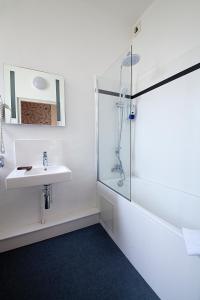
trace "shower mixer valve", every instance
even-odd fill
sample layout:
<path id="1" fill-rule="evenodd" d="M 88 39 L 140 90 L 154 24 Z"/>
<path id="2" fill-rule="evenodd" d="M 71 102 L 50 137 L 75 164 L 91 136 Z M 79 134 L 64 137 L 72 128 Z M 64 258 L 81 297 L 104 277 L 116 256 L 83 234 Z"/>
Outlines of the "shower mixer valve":
<path id="1" fill-rule="evenodd" d="M 0 168 L 3 168 L 4 166 L 4 156 L 2 155 L 0 155 Z"/>
<path id="2" fill-rule="evenodd" d="M 122 172 L 122 168 L 120 164 L 116 164 L 112 169 L 111 167 L 111 172 L 123 173 Z"/>

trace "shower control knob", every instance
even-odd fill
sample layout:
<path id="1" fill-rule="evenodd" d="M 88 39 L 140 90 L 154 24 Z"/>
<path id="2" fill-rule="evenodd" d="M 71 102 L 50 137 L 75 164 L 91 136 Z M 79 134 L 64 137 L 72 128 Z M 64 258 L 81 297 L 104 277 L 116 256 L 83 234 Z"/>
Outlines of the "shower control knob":
<path id="1" fill-rule="evenodd" d="M 3 168 L 4 166 L 4 156 L 0 155 L 0 168 Z"/>

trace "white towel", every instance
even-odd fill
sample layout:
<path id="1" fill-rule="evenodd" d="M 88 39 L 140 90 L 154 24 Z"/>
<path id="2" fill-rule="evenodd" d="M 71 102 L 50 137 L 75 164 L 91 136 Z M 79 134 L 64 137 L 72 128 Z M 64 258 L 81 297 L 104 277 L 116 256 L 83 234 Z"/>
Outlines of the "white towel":
<path id="1" fill-rule="evenodd" d="M 183 227 L 182 231 L 186 247 L 187 253 L 189 255 L 196 255 L 196 256 L 200 255 L 200 230 L 196 230 L 184 228 Z"/>

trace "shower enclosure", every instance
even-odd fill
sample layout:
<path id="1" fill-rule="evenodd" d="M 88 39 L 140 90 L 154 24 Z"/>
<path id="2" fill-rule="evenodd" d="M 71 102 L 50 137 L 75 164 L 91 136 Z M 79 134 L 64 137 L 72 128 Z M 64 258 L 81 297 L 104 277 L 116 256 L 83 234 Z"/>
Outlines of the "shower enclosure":
<path id="1" fill-rule="evenodd" d="M 98 180 L 124 196 L 125 197 L 130 200 L 131 196 L 131 147 L 130 140 L 132 127 L 131 122 L 134 122 L 135 113 L 131 98 L 132 90 L 132 67 L 138 63 L 140 58 L 139 55 L 132 55 L 132 48 L 123 55 L 119 59 L 102 77 L 98 77 L 96 85 L 98 112 Z"/>
<path id="2" fill-rule="evenodd" d="M 97 77 L 96 84 L 97 116 L 97 125 L 98 179 L 101 183 L 130 201 L 135 202 L 159 217 L 180 228 L 186 226 L 191 227 L 200 226 L 198 214 L 200 207 L 200 186 L 199 182 L 200 174 L 200 119 L 199 115 L 200 109 L 200 91 L 199 87 L 200 77 L 200 63 L 189 64 L 189 59 L 182 58 L 182 65 L 186 68 L 181 67 L 180 59 L 176 67 L 174 61 L 172 67 L 166 66 L 167 72 L 156 78 L 154 73 L 143 76 L 144 66 L 142 55 L 135 53 L 131 46 L 102 76 Z"/>

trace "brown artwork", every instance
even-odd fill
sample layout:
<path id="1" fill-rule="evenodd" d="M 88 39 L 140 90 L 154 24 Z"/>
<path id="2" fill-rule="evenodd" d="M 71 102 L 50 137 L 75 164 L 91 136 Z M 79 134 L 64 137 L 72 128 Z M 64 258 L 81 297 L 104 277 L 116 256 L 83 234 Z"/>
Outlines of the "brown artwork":
<path id="1" fill-rule="evenodd" d="M 36 124 L 53 125 L 57 125 L 57 114 L 56 105 L 52 104 L 39 103 L 30 101 L 21 101 L 21 123 L 24 124 Z"/>

